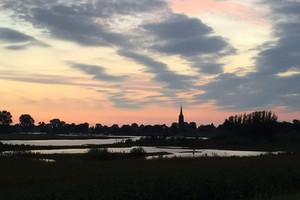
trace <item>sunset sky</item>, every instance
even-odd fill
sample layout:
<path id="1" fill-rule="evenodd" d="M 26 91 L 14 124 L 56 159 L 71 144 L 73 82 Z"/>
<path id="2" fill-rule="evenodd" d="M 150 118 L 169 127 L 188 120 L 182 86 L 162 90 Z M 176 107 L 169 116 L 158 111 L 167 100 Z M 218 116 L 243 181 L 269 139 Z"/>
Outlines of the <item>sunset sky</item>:
<path id="1" fill-rule="evenodd" d="M 29 112 L 36 122 L 59 118 L 69 123 L 73 122 L 78 123 L 83 122 L 107 124 L 124 124 L 136 122 L 140 124 L 170 124 L 177 120 L 180 105 L 183 105 L 186 121 L 195 121 L 198 125 L 210 123 L 220 124 L 229 115 L 260 110 L 272 110 L 279 116 L 279 120 L 300 119 L 300 0 L 135 0 L 0 0 L 0 110 L 9 110 L 14 117 L 14 123 L 18 123 L 18 116 Z"/>

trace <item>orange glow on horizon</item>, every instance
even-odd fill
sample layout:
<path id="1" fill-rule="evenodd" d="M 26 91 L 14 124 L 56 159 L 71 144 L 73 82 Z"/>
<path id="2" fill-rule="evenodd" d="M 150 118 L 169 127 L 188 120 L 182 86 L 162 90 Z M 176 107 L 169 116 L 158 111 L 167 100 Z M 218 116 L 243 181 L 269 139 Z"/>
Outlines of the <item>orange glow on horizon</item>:
<path id="1" fill-rule="evenodd" d="M 114 124 L 122 125 L 135 123 L 147 125 L 164 124 L 170 126 L 173 122 L 177 122 L 179 113 L 179 108 L 162 108 L 155 106 L 148 107 L 140 110 L 129 110 L 114 108 L 106 108 L 94 110 L 93 111 L 89 110 L 84 111 L 84 108 L 71 111 L 57 110 L 42 110 L 34 109 L 34 107 L 29 106 L 28 108 L 23 110 L 20 113 L 20 109 L 5 109 L 10 111 L 13 116 L 13 124 L 18 123 L 18 117 L 22 114 L 30 114 L 35 120 L 36 125 L 40 122 L 48 123 L 52 118 L 57 118 L 68 123 L 76 123 L 76 124 L 88 122 L 92 126 L 98 123 L 110 126 Z M 223 123 L 225 119 L 232 115 L 252 112 L 253 111 L 242 112 L 226 111 L 222 111 L 211 105 L 206 105 L 199 107 L 183 107 L 183 112 L 186 122 L 196 122 L 198 126 L 204 124 L 209 124 L 214 123 L 216 126 Z M 276 108 L 271 110 L 276 113 L 279 118 L 279 121 L 291 121 L 299 118 L 299 113 L 295 112 L 286 112 L 281 108 Z"/>

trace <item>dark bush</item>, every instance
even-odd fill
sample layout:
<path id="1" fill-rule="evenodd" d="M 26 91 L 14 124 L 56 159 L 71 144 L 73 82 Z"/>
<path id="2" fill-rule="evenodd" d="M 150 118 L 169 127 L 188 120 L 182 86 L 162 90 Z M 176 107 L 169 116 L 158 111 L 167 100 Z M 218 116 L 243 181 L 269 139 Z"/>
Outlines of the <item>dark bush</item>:
<path id="1" fill-rule="evenodd" d="M 101 159 L 99 160 L 103 159 L 101 160 L 109 159 L 111 153 L 105 148 L 93 148 L 89 149 L 87 153 L 85 154 L 87 154 L 87 158 L 95 160 L 93 159 Z"/>
<path id="2" fill-rule="evenodd" d="M 134 147 L 136 148 L 132 148 L 130 151 L 130 154 L 134 157 L 145 157 L 146 156 L 146 152 L 144 148 L 140 147 Z"/>

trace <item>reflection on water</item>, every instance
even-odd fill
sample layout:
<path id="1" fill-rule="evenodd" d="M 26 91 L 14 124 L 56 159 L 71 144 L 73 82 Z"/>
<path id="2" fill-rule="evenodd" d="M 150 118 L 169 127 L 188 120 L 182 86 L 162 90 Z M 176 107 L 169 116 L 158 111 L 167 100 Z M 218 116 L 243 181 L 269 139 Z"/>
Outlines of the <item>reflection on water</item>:
<path id="1" fill-rule="evenodd" d="M 225 150 L 203 149 L 192 149 L 180 147 L 162 147 L 146 146 L 141 147 L 148 153 L 166 153 L 162 156 L 152 156 L 146 157 L 149 159 L 161 157 L 169 158 L 176 157 L 211 157 L 216 156 L 223 157 L 240 156 L 238 157 L 253 156 L 258 156 L 266 154 L 277 154 L 281 152 L 272 152 L 250 151 L 241 151 Z M 111 144 L 125 141 L 128 139 L 135 141 L 140 139 L 142 137 L 133 136 L 125 137 L 120 136 L 119 138 L 115 138 L 93 139 L 83 139 L 61 140 L 63 139 L 55 140 L 2 140 L 1 142 L 5 144 L 20 145 L 45 146 L 73 146 L 96 145 Z M 73 148 L 71 149 L 63 149 L 41 150 L 32 150 L 31 153 L 50 154 L 79 154 L 88 152 L 89 148 Z M 125 147 L 123 148 L 108 148 L 108 152 L 119 153 L 129 153 L 131 149 L 136 147 Z"/>
<path id="2" fill-rule="evenodd" d="M 45 154 L 78 154 L 87 153 L 89 149 L 87 148 L 83 148 L 85 149 L 59 149 L 43 150 L 31 150 L 30 152 L 34 153 Z"/>
<path id="3" fill-rule="evenodd" d="M 273 152 L 251 151 L 241 151 L 227 150 L 205 149 L 192 149 L 177 147 L 155 147 L 143 146 L 142 148 L 148 153 L 159 153 L 163 152 L 167 154 L 166 155 L 160 156 L 148 156 L 147 159 L 159 158 L 164 157 L 162 158 L 183 157 L 230 157 L 234 156 L 241 157 L 254 156 L 258 156 L 268 154 L 277 154 L 281 152 Z M 87 153 L 89 149 L 85 148 L 86 149 L 65 149 L 43 150 L 36 150 L 30 151 L 34 153 L 47 154 L 74 154 Z M 107 148 L 109 152 L 118 153 L 129 153 L 131 149 L 136 147 L 126 147 L 124 148 Z"/>
<path id="4" fill-rule="evenodd" d="M 98 139 L 71 139 L 73 140 L 68 139 L 64 139 L 46 140 L 4 140 L 0 141 L 4 144 L 17 145 L 22 145 L 41 146 L 73 146 L 92 145 L 97 145 L 112 144 L 126 141 L 128 139 L 135 141 L 141 138 L 142 137 L 133 137 L 127 136 L 129 137 L 110 138 Z"/>
<path id="5" fill-rule="evenodd" d="M 37 159 L 37 161 L 39 161 L 49 163 L 53 163 L 57 161 L 53 159 Z"/>
<path id="6" fill-rule="evenodd" d="M 234 157 L 232 156 L 240 157 L 244 157 L 259 156 L 269 154 L 277 154 L 280 152 L 271 152 L 251 151 L 239 151 L 227 150 L 207 149 L 200 149 L 196 150 L 192 149 L 181 149 L 181 151 L 174 151 L 170 152 L 173 154 L 169 154 L 161 156 L 162 155 L 156 156 L 150 156 L 146 159 L 162 158 L 185 157 Z"/>
<path id="7" fill-rule="evenodd" d="M 139 140 L 144 137 L 142 136 L 115 136 L 109 137 L 111 136 L 105 136 L 108 138 L 94 139 L 61 139 L 41 140 L 1 140 L 0 142 L 4 144 L 15 145 L 20 145 L 41 146 L 74 146 L 93 145 L 103 145 L 124 142 L 127 140 L 135 141 Z M 206 140 L 209 138 L 203 137 L 199 137 L 201 138 L 195 137 L 185 137 L 185 139 L 197 139 Z M 165 139 L 172 139 L 176 138 L 178 139 L 182 137 L 168 137 Z M 64 135 L 66 136 L 70 136 L 71 135 Z"/>

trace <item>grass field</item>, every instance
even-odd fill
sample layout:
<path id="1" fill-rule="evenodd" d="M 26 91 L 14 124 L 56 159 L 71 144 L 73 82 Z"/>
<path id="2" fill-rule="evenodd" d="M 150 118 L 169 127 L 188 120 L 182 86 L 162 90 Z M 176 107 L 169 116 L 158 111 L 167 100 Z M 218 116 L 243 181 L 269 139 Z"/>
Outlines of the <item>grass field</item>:
<path id="1" fill-rule="evenodd" d="M 0 199 L 144 199 L 175 199 L 232 200 L 260 200 L 264 199 L 279 200 L 299 199 L 300 185 L 300 156 L 292 155 L 282 155 L 278 156 L 269 156 L 246 158 L 200 158 L 188 159 L 184 158 L 149 160 L 128 158 L 124 159 L 101 160 L 87 159 L 59 159 L 54 163 L 30 160 L 26 158 L 10 156 L 0 158 Z"/>
<path id="2" fill-rule="evenodd" d="M 268 199 L 271 200 L 299 200 L 300 198 L 300 193 L 295 193 L 297 194 L 291 194 L 278 196 Z M 258 200 L 260 200 L 259 198 Z"/>

